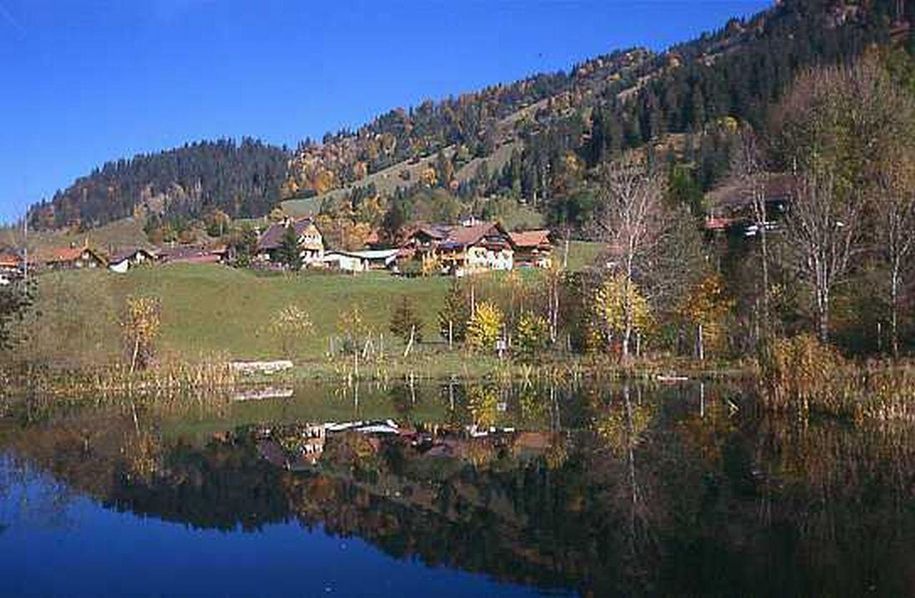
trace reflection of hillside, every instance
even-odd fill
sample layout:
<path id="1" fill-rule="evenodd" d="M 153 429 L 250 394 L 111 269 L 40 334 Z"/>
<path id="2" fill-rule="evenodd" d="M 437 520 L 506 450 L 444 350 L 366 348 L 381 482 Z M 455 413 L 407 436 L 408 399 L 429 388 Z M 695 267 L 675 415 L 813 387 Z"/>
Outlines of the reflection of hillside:
<path id="1" fill-rule="evenodd" d="M 505 580 L 608 594 L 862 594 L 873 584 L 881 594 L 907 594 L 915 524 L 910 483 L 915 477 L 915 448 L 910 430 L 894 428 L 857 429 L 839 424 L 734 417 L 711 393 L 699 410 L 686 395 L 679 401 L 649 403 L 645 395 L 622 393 L 607 393 L 579 403 L 584 411 L 575 420 L 592 422 L 591 429 L 559 432 L 528 431 L 476 439 L 442 424 L 429 434 L 370 436 L 354 432 L 327 434 L 316 466 L 292 472 L 286 460 L 268 460 L 258 445 L 264 438 L 248 427 L 213 437 L 202 446 L 165 440 L 141 450 L 144 438 L 159 438 L 150 432 L 138 435 L 129 417 L 107 417 L 96 427 L 78 419 L 6 433 L 7 448 L 75 488 L 116 508 L 202 528 L 255 530 L 267 523 L 293 521 L 338 535 L 362 537 L 391 555 L 483 573 Z M 277 443 L 290 452 L 309 445 L 305 443 Z M 298 434 L 311 427 L 289 427 Z"/>

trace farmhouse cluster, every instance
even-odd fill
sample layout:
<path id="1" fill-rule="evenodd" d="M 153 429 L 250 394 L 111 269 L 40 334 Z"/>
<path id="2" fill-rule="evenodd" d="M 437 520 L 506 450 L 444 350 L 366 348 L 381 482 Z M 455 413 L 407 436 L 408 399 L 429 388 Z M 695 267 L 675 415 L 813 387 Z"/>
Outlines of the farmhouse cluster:
<path id="1" fill-rule="evenodd" d="M 507 231 L 499 222 L 485 222 L 469 219 L 457 224 L 434 224 L 416 223 L 405 227 L 395 242 L 381 242 L 378 235 L 372 235 L 360 250 L 344 250 L 325 247 L 324 236 L 311 218 L 286 218 L 258 230 L 256 247 L 245 263 L 253 268 L 271 270 L 289 269 L 291 261 L 303 269 L 351 273 L 378 270 L 404 275 L 443 275 L 462 276 L 481 272 L 519 268 L 545 268 L 551 265 L 552 246 L 549 229 Z M 106 252 L 94 247 L 86 240 L 82 245 L 38 251 L 31 255 L 14 251 L 0 252 L 0 285 L 27 274 L 58 270 L 107 269 L 116 273 L 125 273 L 133 267 L 161 264 L 188 263 L 219 263 L 232 265 L 240 263 L 235 249 L 222 245 L 206 246 L 183 245 L 155 249 L 136 247 Z"/>

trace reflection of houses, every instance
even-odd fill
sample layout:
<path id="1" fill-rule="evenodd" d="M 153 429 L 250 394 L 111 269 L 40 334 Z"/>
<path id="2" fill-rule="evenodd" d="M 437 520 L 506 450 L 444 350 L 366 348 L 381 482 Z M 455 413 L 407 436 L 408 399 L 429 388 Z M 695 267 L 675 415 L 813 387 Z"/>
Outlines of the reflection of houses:
<path id="1" fill-rule="evenodd" d="M 753 211 L 754 193 L 761 193 L 765 202 L 765 223 L 767 230 L 773 230 L 787 211 L 790 198 L 796 179 L 790 174 L 763 173 L 748 183 L 735 178 L 730 179 L 709 193 L 706 198 L 710 208 L 710 213 L 705 222 L 705 229 L 710 232 L 735 232 L 744 236 L 754 236 L 758 231 Z"/>
<path id="2" fill-rule="evenodd" d="M 422 225 L 417 227 L 407 238 L 401 249 L 400 256 L 420 260 L 423 266 L 423 272 L 429 272 L 437 268 L 444 272 L 460 275 L 492 270 L 512 270 L 514 263 L 514 253 L 510 236 L 499 223 L 486 222 L 472 224 L 468 226 Z"/>
<path id="3" fill-rule="evenodd" d="M 551 266 L 552 245 L 550 241 L 550 231 L 545 229 L 514 232 L 510 233 L 510 237 L 514 251 L 514 262 L 516 266 L 521 267 L 525 266 L 530 267 L 547 268 Z"/>
<path id="4" fill-rule="evenodd" d="M 311 218 L 305 218 L 296 220 L 286 217 L 280 222 L 272 224 L 259 238 L 257 248 L 258 257 L 263 261 L 277 262 L 281 261 L 278 254 L 288 229 L 292 229 L 295 235 L 301 258 L 304 265 L 318 264 L 324 256 L 324 250 L 323 237 Z"/>
<path id="5" fill-rule="evenodd" d="M 119 251 L 112 255 L 108 262 L 108 266 L 111 271 L 118 273 L 125 273 L 131 268 L 154 263 L 156 259 L 156 255 L 149 251 L 143 248 L 132 248 Z"/>
<path id="6" fill-rule="evenodd" d="M 293 471 L 310 468 L 316 464 L 323 453 L 326 440 L 326 426 L 322 424 L 303 424 L 274 429 L 264 429 L 258 432 L 258 451 L 263 458 L 272 464 Z"/>
<path id="7" fill-rule="evenodd" d="M 345 272 L 362 272 L 370 270 L 381 270 L 391 268 L 396 260 L 398 253 L 398 249 L 379 249 L 375 250 L 345 251 L 331 250 L 326 252 L 321 260 L 328 268 Z"/>
<path id="8" fill-rule="evenodd" d="M 81 247 L 57 248 L 49 249 L 39 253 L 37 261 L 42 267 L 48 270 L 63 270 L 86 269 L 104 268 L 108 265 L 106 261 L 97 251 L 85 245 Z"/>

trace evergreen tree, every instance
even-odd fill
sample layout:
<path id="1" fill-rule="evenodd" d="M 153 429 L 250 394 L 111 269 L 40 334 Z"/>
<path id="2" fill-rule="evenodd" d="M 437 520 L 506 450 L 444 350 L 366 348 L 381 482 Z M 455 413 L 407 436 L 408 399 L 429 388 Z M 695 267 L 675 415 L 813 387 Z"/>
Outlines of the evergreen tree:
<path id="1" fill-rule="evenodd" d="M 293 225 L 287 226 L 281 241 L 280 247 L 277 249 L 279 261 L 288 269 L 294 271 L 299 271 L 302 267 L 302 258 L 299 250 L 298 239 Z"/>
<path id="2" fill-rule="evenodd" d="M 439 332 L 444 339 L 462 343 L 466 337 L 467 326 L 471 314 L 471 310 L 464 293 L 457 282 L 453 281 L 446 297 L 442 308 L 438 314 Z"/>
<path id="3" fill-rule="evenodd" d="M 423 323 L 419 316 L 412 300 L 405 294 L 401 300 L 395 307 L 391 317 L 390 327 L 390 331 L 396 336 L 406 343 L 412 338 L 417 342 L 421 342 Z"/>

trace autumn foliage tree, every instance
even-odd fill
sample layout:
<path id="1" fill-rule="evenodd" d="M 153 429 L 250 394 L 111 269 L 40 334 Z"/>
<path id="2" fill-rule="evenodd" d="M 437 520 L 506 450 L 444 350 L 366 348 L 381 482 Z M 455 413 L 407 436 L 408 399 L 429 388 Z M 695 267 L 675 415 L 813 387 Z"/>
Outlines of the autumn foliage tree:
<path id="1" fill-rule="evenodd" d="M 313 323 L 309 315 L 305 310 L 294 304 L 290 304 L 278 311 L 271 320 L 267 327 L 267 332 L 279 340 L 283 353 L 287 358 L 295 355 L 297 346 L 301 343 L 302 339 L 312 333 L 314 328 Z"/>
<path id="2" fill-rule="evenodd" d="M 516 328 L 514 342 L 514 348 L 517 354 L 522 360 L 529 361 L 534 359 L 546 349 L 550 341 L 550 325 L 546 318 L 529 312 L 524 312 L 519 319 Z"/>
<path id="3" fill-rule="evenodd" d="M 695 342 L 694 347 L 696 359 L 704 360 L 706 353 L 706 347 L 710 345 L 718 349 L 723 342 L 726 320 L 733 307 L 733 301 L 726 296 L 723 281 L 719 275 L 713 274 L 705 277 L 692 287 L 685 297 L 678 310 L 681 318 L 693 328 L 695 333 Z"/>
<path id="4" fill-rule="evenodd" d="M 613 321 L 615 335 L 619 339 L 622 359 L 628 359 L 633 334 L 637 327 L 639 305 L 633 302 L 640 294 L 636 287 L 636 272 L 647 267 L 649 261 L 661 245 L 666 229 L 665 207 L 663 201 L 666 192 L 664 178 L 640 156 L 630 155 L 606 167 L 601 173 L 602 194 L 596 223 L 601 237 L 607 245 L 608 260 L 612 261 L 618 274 L 609 281 L 612 287 L 603 290 L 613 292 L 605 298 L 615 308 L 619 308 L 619 319 Z"/>
<path id="5" fill-rule="evenodd" d="M 467 329 L 471 314 L 471 310 L 464 293 L 457 281 L 453 281 L 445 298 L 442 308 L 438 313 L 438 319 L 439 331 L 442 337 L 451 343 L 465 341 Z"/>
<path id="6" fill-rule="evenodd" d="M 129 349 L 131 355 L 130 362 L 130 371 L 134 372 L 138 368 L 145 368 L 149 366 L 155 352 L 155 341 L 160 333 L 161 325 L 161 308 L 159 298 L 151 297 L 128 297 L 126 304 L 126 311 L 122 323 L 125 342 Z"/>
<path id="7" fill-rule="evenodd" d="M 486 351 L 494 348 L 497 341 L 501 338 L 504 318 L 502 311 L 492 303 L 483 301 L 477 305 L 475 312 L 469 321 L 467 331 L 467 339 L 470 345 L 478 350 Z"/>
<path id="8" fill-rule="evenodd" d="M 629 335 L 637 334 L 639 339 L 651 324 L 651 311 L 648 302 L 634 282 L 628 280 L 624 274 L 618 273 L 603 281 L 594 292 L 590 307 L 591 324 L 589 334 L 591 346 L 595 348 L 611 347 L 616 343 L 620 344 L 622 353 L 624 344 L 629 342 Z M 637 353 L 641 349 L 637 342 Z"/>

